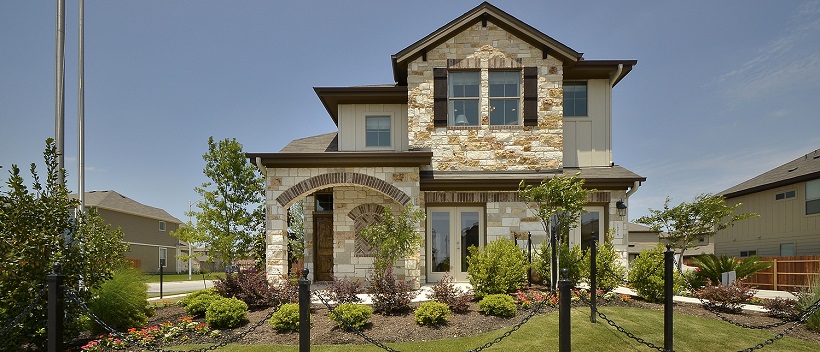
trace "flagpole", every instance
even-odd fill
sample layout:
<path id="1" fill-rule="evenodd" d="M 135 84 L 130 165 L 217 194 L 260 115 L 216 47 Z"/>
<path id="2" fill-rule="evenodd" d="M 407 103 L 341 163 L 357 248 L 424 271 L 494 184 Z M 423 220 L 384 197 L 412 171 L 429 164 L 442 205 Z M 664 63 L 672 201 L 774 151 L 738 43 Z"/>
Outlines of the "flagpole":
<path id="1" fill-rule="evenodd" d="M 59 182 L 63 185 L 65 184 L 62 171 L 65 167 L 64 160 L 64 146 L 65 144 L 64 137 L 65 125 L 64 127 L 65 117 L 64 105 L 65 97 L 64 93 L 65 81 L 64 67 L 65 39 L 65 0 L 57 0 L 56 33 L 56 70 L 55 101 L 55 142 L 57 157 L 57 169 Z"/>
<path id="2" fill-rule="evenodd" d="M 78 42 L 78 132 L 78 178 L 79 182 L 78 189 L 78 196 L 80 203 L 79 208 L 80 212 L 85 212 L 85 184 L 84 161 L 84 0 L 79 0 L 79 19 Z"/>

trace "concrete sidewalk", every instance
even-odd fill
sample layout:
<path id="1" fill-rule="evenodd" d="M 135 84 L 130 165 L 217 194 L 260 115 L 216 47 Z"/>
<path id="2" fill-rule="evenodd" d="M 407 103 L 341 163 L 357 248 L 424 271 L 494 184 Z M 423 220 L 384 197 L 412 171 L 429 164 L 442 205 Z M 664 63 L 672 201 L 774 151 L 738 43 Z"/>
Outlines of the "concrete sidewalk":
<path id="1" fill-rule="evenodd" d="M 162 285 L 163 298 L 169 298 L 166 296 L 183 293 L 188 293 L 206 288 L 213 287 L 216 280 L 194 280 L 186 281 L 164 282 Z M 160 295 L 160 283 L 148 283 L 148 295 Z"/>
<path id="2" fill-rule="evenodd" d="M 782 298 L 797 299 L 792 293 L 784 291 L 758 290 L 754 297 L 771 299 L 776 298 Z M 701 301 L 697 297 L 678 296 L 674 296 L 673 301 L 697 304 L 701 304 Z M 769 311 L 758 305 L 743 304 L 742 309 L 751 311 L 764 312 L 764 313 Z M 619 287 L 613 291 L 620 294 L 626 294 L 632 296 L 638 296 L 635 291 L 626 287 Z"/>

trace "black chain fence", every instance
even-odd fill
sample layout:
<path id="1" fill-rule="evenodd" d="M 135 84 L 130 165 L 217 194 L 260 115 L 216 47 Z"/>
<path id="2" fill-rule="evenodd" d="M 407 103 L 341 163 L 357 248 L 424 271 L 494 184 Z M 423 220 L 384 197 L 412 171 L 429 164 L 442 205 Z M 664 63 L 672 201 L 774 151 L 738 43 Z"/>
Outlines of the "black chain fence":
<path id="1" fill-rule="evenodd" d="M 26 307 L 14 318 L 7 324 L 3 324 L 5 327 L 0 330 L 0 336 L 5 336 L 10 330 L 18 325 L 24 318 L 28 316 L 32 309 L 37 306 L 40 301 L 47 291 L 46 285 L 42 285 L 41 289 L 40 289 L 35 297 L 31 303 Z"/>

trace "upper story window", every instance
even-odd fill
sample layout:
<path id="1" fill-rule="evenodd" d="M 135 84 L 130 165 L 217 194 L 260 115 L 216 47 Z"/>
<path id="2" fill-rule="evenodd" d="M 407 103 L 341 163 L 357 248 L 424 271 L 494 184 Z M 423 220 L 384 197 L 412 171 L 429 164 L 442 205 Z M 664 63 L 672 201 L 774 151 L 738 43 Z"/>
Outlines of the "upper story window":
<path id="1" fill-rule="evenodd" d="M 806 215 L 820 214 L 820 178 L 815 180 L 809 181 L 805 183 L 806 191 Z"/>
<path id="2" fill-rule="evenodd" d="M 588 116 L 588 111 L 587 107 L 588 103 L 588 97 L 587 82 L 563 82 L 563 112 L 564 116 Z"/>
<path id="3" fill-rule="evenodd" d="M 777 193 L 774 198 L 778 201 L 783 200 L 792 199 L 796 197 L 796 191 L 793 190 Z"/>
<path id="4" fill-rule="evenodd" d="M 159 221 L 159 231 L 166 231 L 166 223 L 163 221 Z"/>
<path id="5" fill-rule="evenodd" d="M 479 96 L 480 72 L 476 71 L 469 71 L 465 72 L 450 72 L 448 81 L 449 103 L 449 119 L 448 124 L 451 126 L 478 126 L 479 122 Z"/>
<path id="6" fill-rule="evenodd" d="M 519 71 L 489 71 L 489 95 L 490 125 L 519 125 L 520 87 L 521 75 Z"/>
<path id="7" fill-rule="evenodd" d="M 391 146 L 391 116 L 365 116 L 366 133 L 365 142 L 367 147 L 387 147 Z"/>

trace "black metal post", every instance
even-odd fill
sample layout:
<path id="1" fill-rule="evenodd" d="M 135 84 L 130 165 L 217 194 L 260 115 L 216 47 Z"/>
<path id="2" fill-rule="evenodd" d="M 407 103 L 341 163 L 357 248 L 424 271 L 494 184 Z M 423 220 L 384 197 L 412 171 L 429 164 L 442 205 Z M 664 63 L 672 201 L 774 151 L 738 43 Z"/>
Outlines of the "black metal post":
<path id="1" fill-rule="evenodd" d="M 163 297 L 163 264 L 161 260 L 159 269 L 160 275 L 160 299 L 164 298 Z"/>
<path id="2" fill-rule="evenodd" d="M 551 257 L 550 268 L 550 292 L 555 294 L 558 280 L 558 243 L 556 231 L 553 229 L 550 234 Z"/>
<path id="3" fill-rule="evenodd" d="M 569 352 L 571 349 L 571 320 L 570 316 L 571 294 L 572 283 L 568 278 L 568 268 L 562 268 L 561 271 L 562 279 L 558 282 L 559 294 L 559 352 Z"/>
<path id="4" fill-rule="evenodd" d="M 667 250 L 664 254 L 664 272 L 665 276 L 664 287 L 664 349 L 667 351 L 673 351 L 673 299 L 674 295 L 673 288 L 673 259 L 674 253 L 671 249 L 671 245 L 667 244 L 666 246 Z"/>
<path id="5" fill-rule="evenodd" d="M 532 283 L 532 243 L 531 234 L 532 233 L 528 232 L 527 247 L 527 251 L 528 263 L 530 264 L 530 268 L 527 272 L 528 287 L 531 287 Z"/>
<path id="6" fill-rule="evenodd" d="M 64 310 L 64 282 L 65 276 L 60 273 L 62 264 L 54 263 L 52 274 L 47 275 L 48 292 L 47 315 L 48 319 L 47 328 L 47 348 L 49 352 L 63 352 Z"/>
<path id="7" fill-rule="evenodd" d="M 590 322 L 595 323 L 597 322 L 597 250 L 598 240 L 595 236 L 595 234 L 593 231 L 592 235 L 590 251 L 590 295 L 591 303 Z"/>
<path id="8" fill-rule="evenodd" d="M 309 271 L 306 267 L 302 271 L 302 278 L 298 280 L 300 321 L 299 326 L 300 335 L 299 340 L 299 352 L 310 352 L 310 282 L 307 278 Z"/>

